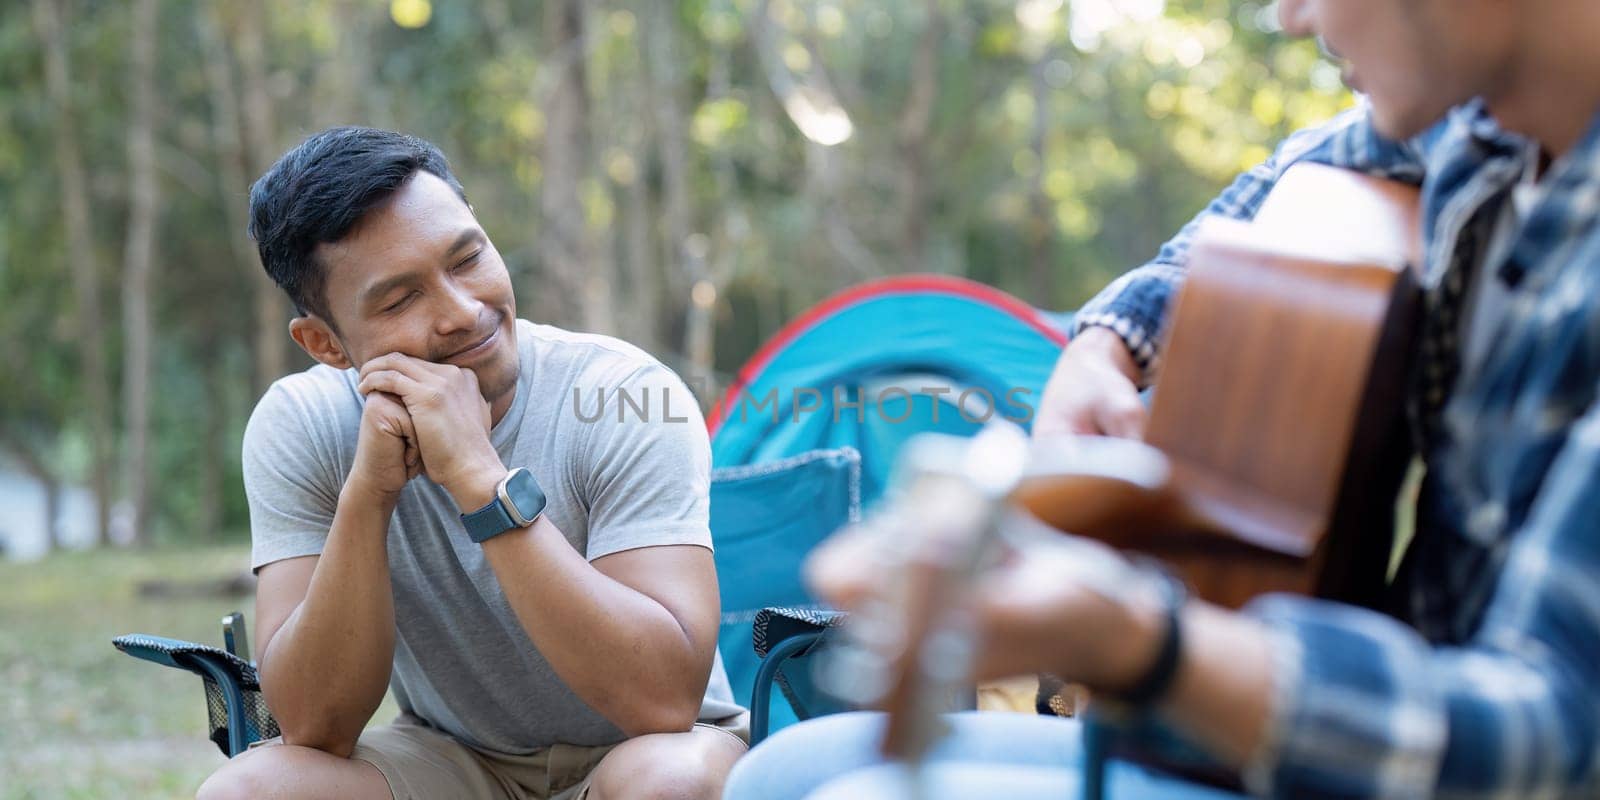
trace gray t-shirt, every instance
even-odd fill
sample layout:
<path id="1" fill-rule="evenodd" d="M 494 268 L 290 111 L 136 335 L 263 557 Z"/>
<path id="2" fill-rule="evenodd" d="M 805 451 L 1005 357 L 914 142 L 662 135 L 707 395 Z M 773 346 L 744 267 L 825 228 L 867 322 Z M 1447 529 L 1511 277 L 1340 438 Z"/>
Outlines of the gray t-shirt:
<path id="1" fill-rule="evenodd" d="M 520 373 L 513 405 L 491 431 L 492 442 L 506 466 L 530 469 L 549 499 L 545 514 L 588 559 L 645 546 L 688 544 L 709 547 L 709 447 L 706 428 L 690 392 L 670 370 L 636 347 L 612 338 L 517 321 Z M 401 707 L 476 748 L 522 754 L 559 742 L 590 746 L 620 741 L 623 734 L 566 687 L 520 626 L 479 546 L 468 539 L 452 497 L 434 482 L 418 477 L 404 488 L 391 522 L 387 543 L 398 633 L 391 687 Z M 242 460 L 252 528 L 252 567 L 323 551 L 341 488 L 353 464 L 363 402 L 356 390 L 357 372 L 319 365 L 276 382 L 258 404 L 245 431 Z M 718 653 L 699 718 L 719 719 L 739 713 Z"/>

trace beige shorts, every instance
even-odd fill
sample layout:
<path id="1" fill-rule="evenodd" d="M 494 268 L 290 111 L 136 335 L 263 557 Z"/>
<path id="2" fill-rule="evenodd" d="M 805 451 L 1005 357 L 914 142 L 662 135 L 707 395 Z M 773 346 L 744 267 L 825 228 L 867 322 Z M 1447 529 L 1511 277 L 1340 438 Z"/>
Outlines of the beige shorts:
<path id="1" fill-rule="evenodd" d="M 585 746 L 559 744 L 525 755 L 495 753 L 474 748 L 404 712 L 393 723 L 364 730 L 350 757 L 373 764 L 383 775 L 395 800 L 431 800 L 435 798 L 461 798 L 465 800 L 584 800 L 592 772 L 615 745 Z M 699 727 L 721 730 L 743 742 L 748 742 L 748 713 L 712 723 L 695 723 Z M 282 738 L 256 742 L 251 748 L 279 742 Z"/>

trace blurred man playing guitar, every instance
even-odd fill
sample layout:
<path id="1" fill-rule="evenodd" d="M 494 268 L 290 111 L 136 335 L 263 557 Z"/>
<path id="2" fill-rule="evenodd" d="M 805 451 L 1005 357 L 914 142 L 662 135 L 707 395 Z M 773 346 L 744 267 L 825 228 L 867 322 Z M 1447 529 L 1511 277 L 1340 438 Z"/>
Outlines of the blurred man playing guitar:
<path id="1" fill-rule="evenodd" d="M 1415 536 L 1387 589 L 1387 615 L 1325 600 L 1272 595 L 1235 612 L 1192 599 L 1169 610 L 1153 592 L 1116 599 L 1072 579 L 1066 556 L 1028 554 L 984 575 L 972 605 L 982 646 L 977 678 L 1045 670 L 1112 696 L 1139 689 L 1142 709 L 1240 775 L 1253 794 L 1287 797 L 1595 797 L 1600 790 L 1600 272 L 1600 6 L 1588 0 L 1280 0 L 1281 21 L 1291 35 L 1317 35 L 1349 65 L 1345 76 L 1364 102 L 1327 125 L 1291 136 L 1268 162 L 1241 176 L 1200 216 L 1250 219 L 1290 164 L 1325 163 L 1421 187 L 1423 317 L 1406 407 L 1426 476 L 1417 499 Z M 1146 417 L 1136 391 L 1158 378 L 1160 334 L 1183 276 L 1194 228 L 1191 223 L 1150 262 L 1114 282 L 1079 313 L 1077 337 L 1062 355 L 1044 397 L 1034 434 L 1142 435 Z M 1062 759 L 1077 733 L 1071 722 L 1020 720 L 958 723 L 954 759 L 987 760 L 989 751 L 1045 750 Z M 868 548 L 844 539 L 819 555 L 810 571 L 823 594 L 848 609 L 872 594 L 880 580 Z M 751 754 L 729 782 L 729 797 L 784 769 L 784 754 L 807 748 L 807 728 L 828 726 L 835 743 L 876 720 L 798 725 Z M 807 753 L 812 767 L 838 749 Z M 1058 782 L 1048 796 L 1070 796 Z"/>

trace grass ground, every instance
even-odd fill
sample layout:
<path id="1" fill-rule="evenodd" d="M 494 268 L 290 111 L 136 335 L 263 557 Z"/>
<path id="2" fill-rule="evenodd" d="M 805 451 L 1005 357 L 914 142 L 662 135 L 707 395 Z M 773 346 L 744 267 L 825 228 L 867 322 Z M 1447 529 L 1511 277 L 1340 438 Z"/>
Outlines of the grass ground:
<path id="1" fill-rule="evenodd" d="M 223 763 L 223 755 L 204 737 L 207 723 L 199 677 L 134 659 L 115 651 L 109 640 L 123 633 L 148 633 L 220 645 L 220 617 L 234 609 L 245 610 L 253 624 L 253 600 L 249 596 L 152 598 L 139 595 L 138 584 L 150 580 L 202 581 L 227 576 L 247 567 L 248 548 L 242 546 L 136 551 L 117 549 L 56 554 L 40 562 L 23 564 L 0 561 L 0 800 L 75 798 L 189 798 L 207 775 Z M 1031 711 L 1035 685 L 1030 682 L 991 686 L 980 692 L 980 708 Z M 391 696 L 373 718 L 378 724 L 391 720 L 397 713 Z"/>
<path id="2" fill-rule="evenodd" d="M 222 577 L 247 567 L 246 546 L 139 551 L 115 549 L 57 554 L 34 564 L 0 562 L 0 800 L 75 798 L 187 798 L 225 758 L 205 737 L 206 717 L 199 677 L 130 658 L 113 649 L 110 638 L 125 633 L 150 633 L 220 645 L 220 618 L 230 610 L 243 609 L 254 622 L 251 597 L 144 598 L 136 592 L 139 582 L 154 579 L 187 580 Z M 374 718 L 383 722 L 393 717 L 392 699 Z"/>

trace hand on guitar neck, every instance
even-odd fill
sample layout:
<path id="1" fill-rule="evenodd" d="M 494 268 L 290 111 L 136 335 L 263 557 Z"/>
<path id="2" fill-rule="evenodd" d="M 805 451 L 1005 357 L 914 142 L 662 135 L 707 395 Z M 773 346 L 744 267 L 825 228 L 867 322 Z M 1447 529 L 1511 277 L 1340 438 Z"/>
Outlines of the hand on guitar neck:
<path id="1" fill-rule="evenodd" d="M 978 682 L 1044 671 L 1069 676 L 1092 686 L 1121 689 L 1153 660 L 1163 618 L 1159 599 L 1142 585 L 1115 586 L 1115 577 L 1127 577 L 1127 566 L 1106 568 L 1107 576 L 1086 573 L 1082 545 L 1095 546 L 1090 542 L 1076 542 L 1077 546 L 1052 546 L 1051 542 L 1037 541 L 1024 545 L 1002 543 L 997 563 L 977 576 L 972 587 L 953 587 L 967 596 L 948 600 L 968 606 L 977 656 L 967 677 Z M 807 576 L 813 588 L 831 603 L 846 609 L 859 609 L 876 602 L 891 569 L 883 540 L 874 540 L 875 532 L 861 531 L 832 538 L 807 563 Z"/>
<path id="2" fill-rule="evenodd" d="M 951 437 L 923 436 L 906 447 L 886 501 L 861 524 L 828 542 L 809 562 L 808 577 L 825 598 L 854 612 L 841 658 L 824 682 L 849 701 L 888 709 L 891 715 L 884 750 L 895 757 L 915 760 L 939 733 L 938 711 L 951 709 L 952 698 L 973 681 L 1048 670 L 1116 689 L 1139 673 L 1137 662 L 1154 660 L 1142 645 L 1158 639 L 1128 635 L 1129 630 L 1160 622 L 1160 608 L 1144 574 L 1108 546 L 1051 529 L 1015 503 L 1018 488 L 1048 476 L 1057 496 L 1079 499 L 1072 506 L 1121 506 L 1161 495 L 1169 476 L 1165 458 L 1139 443 L 1096 437 L 1068 437 L 1034 448 L 1017 427 L 996 423 L 969 442 Z M 1062 647 L 1066 639 L 1046 632 L 1054 614 L 1091 617 L 1090 640 L 1112 644 L 1102 648 Z"/>
<path id="3" fill-rule="evenodd" d="M 863 523 L 830 539 L 807 560 L 806 579 L 824 600 L 853 614 L 846 639 L 821 677 L 848 700 L 890 712 L 883 752 L 916 763 L 943 731 L 939 716 L 958 687 L 1010 676 L 1048 672 L 1096 691 L 1120 692 L 1140 680 L 1156 660 L 1166 628 L 1166 611 L 1157 579 L 1102 542 L 1061 533 L 1016 506 L 1016 488 L 1046 471 L 1060 488 L 1071 474 L 1081 493 L 1158 495 L 1167 477 L 1155 453 L 1139 443 L 1079 436 L 1005 454 L 1031 466 L 983 487 L 972 473 L 1007 468 L 994 459 L 957 454 L 941 459 L 912 454 L 909 480 L 903 473 L 891 498 Z M 1178 675 L 1163 707 L 1179 725 L 1211 738 L 1221 759 L 1237 765 L 1258 745 L 1265 723 L 1270 661 L 1259 626 L 1198 601 L 1185 610 L 1185 640 Z"/>

